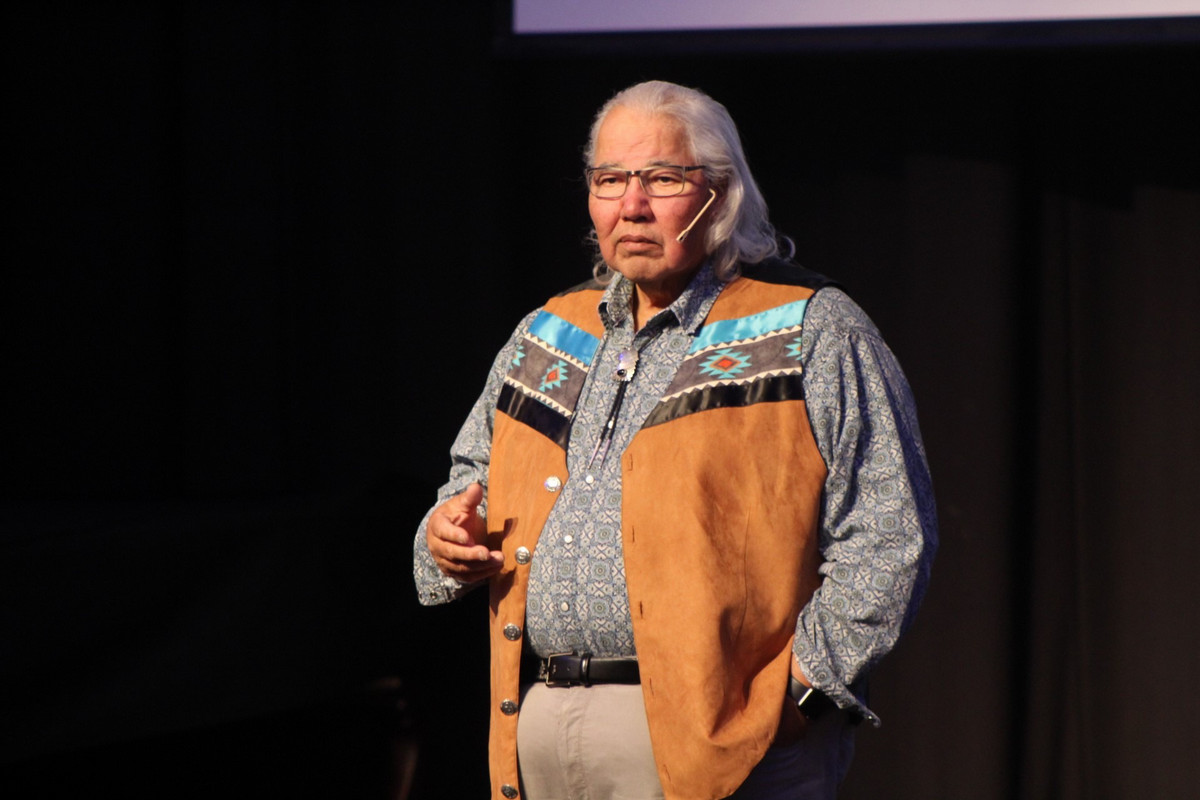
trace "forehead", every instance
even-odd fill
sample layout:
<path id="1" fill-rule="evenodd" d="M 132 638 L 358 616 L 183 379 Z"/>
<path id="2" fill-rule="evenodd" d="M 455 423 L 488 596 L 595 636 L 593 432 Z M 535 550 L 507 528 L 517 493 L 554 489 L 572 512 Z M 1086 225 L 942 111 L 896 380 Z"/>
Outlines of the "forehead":
<path id="1" fill-rule="evenodd" d="M 597 134 L 595 145 L 595 164 L 633 168 L 659 163 L 691 164 L 691 156 L 682 125 L 672 117 L 662 114 L 645 112 L 618 106 L 606 116 Z"/>

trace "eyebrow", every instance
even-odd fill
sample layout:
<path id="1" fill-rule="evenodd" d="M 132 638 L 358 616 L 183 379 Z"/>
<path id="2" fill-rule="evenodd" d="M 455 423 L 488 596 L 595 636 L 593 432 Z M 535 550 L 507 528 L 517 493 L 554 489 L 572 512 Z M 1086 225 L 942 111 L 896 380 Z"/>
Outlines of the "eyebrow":
<path id="1" fill-rule="evenodd" d="M 655 159 L 648 162 L 644 166 L 638 169 L 643 169 L 651 167 L 668 166 L 684 166 L 665 159 Z M 625 168 L 613 162 L 605 162 L 591 167 L 591 169 L 619 169 L 624 170 Z"/>

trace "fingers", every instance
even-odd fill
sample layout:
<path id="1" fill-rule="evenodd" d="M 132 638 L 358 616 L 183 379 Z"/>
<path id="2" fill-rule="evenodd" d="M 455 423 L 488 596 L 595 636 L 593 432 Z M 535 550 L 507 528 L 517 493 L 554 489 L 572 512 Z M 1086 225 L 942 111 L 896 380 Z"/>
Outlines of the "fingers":
<path id="1" fill-rule="evenodd" d="M 434 535 L 428 537 L 428 545 L 435 562 L 443 573 L 463 581 L 475 581 L 488 577 L 498 571 L 503 566 L 503 555 L 498 551 L 489 551 L 485 545 L 473 545 L 466 546 L 442 539 Z"/>
<path id="2" fill-rule="evenodd" d="M 433 553 L 435 543 L 443 542 L 457 545 L 464 548 L 468 548 L 478 544 L 472 532 L 465 527 L 465 520 L 454 521 L 458 515 L 444 507 L 438 509 L 430 516 L 427 526 L 427 540 Z"/>
<path id="3" fill-rule="evenodd" d="M 477 483 L 472 483 L 463 491 L 447 500 L 432 513 L 426 532 L 441 539 L 463 545 L 480 544 L 486 535 L 486 525 L 478 513 L 478 507 L 483 497 L 482 487 Z"/>
<path id="4" fill-rule="evenodd" d="M 431 516 L 427 529 L 427 544 L 431 553 L 437 561 L 450 561 L 467 563 L 474 562 L 483 562 L 489 560 L 490 552 L 486 545 L 477 541 L 463 528 L 452 524 L 446 517 Z"/>
<path id="5" fill-rule="evenodd" d="M 440 556 L 431 548 L 435 562 L 443 573 L 464 582 L 472 582 L 485 579 L 498 572 L 503 565 L 503 554 L 498 551 L 489 551 L 483 547 L 461 548 L 454 545 L 445 545 L 445 549 Z"/>
<path id="6" fill-rule="evenodd" d="M 503 563 L 502 553 L 488 549 L 485 544 L 486 524 L 476 511 L 483 498 L 482 486 L 474 482 L 462 492 L 449 499 L 433 512 L 427 525 L 427 546 L 437 565 L 444 574 L 462 581 L 471 582 L 489 577 L 500 569 Z"/>

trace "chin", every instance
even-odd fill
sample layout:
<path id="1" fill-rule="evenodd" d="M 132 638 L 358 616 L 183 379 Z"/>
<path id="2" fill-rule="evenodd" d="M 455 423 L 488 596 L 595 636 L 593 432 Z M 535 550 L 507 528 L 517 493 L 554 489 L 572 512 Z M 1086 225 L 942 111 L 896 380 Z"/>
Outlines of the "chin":
<path id="1" fill-rule="evenodd" d="M 647 257 L 632 256 L 617 258 L 610 262 L 614 269 L 632 280 L 635 276 L 650 277 L 662 273 L 667 269 L 659 259 Z"/>
<path id="2" fill-rule="evenodd" d="M 632 282 L 639 285 L 647 283 L 653 283 L 657 277 L 661 275 L 660 271 L 645 267 L 640 268 L 627 265 L 615 266 L 615 271 L 619 273 Z"/>

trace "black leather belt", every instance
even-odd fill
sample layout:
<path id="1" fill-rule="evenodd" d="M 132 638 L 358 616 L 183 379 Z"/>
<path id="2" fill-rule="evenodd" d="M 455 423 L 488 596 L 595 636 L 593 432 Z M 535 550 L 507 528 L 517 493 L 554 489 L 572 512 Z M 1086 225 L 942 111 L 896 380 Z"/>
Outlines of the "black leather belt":
<path id="1" fill-rule="evenodd" d="M 636 657 L 619 657 L 615 658 L 593 657 L 589 653 L 573 654 L 557 654 L 541 660 L 539 669 L 538 680 L 544 680 L 547 686 L 556 687 L 573 686 L 609 683 L 624 684 L 640 684 L 640 674 Z"/>
<path id="2" fill-rule="evenodd" d="M 806 687 L 792 675 L 789 675 L 789 694 L 796 702 L 801 713 L 810 721 L 814 721 L 828 712 L 838 710 L 836 703 L 825 694 L 814 688 Z M 861 713 L 853 709 L 846 709 L 849 725 L 858 725 L 863 719 Z"/>

